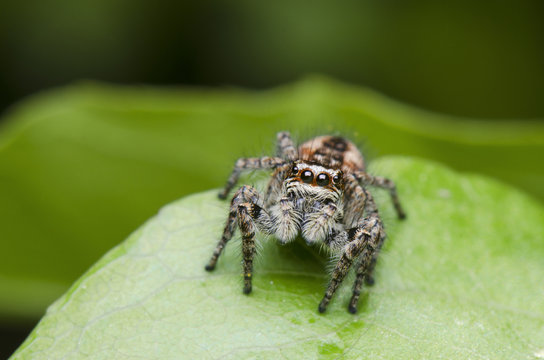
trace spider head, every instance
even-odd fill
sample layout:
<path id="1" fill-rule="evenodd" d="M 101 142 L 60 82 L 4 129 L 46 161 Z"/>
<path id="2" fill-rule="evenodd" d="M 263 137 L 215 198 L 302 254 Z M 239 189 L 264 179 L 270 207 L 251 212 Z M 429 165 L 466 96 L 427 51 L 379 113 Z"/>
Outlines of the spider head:
<path id="1" fill-rule="evenodd" d="M 308 190 L 314 187 L 314 192 L 329 191 L 338 193 L 343 190 L 343 172 L 339 169 L 332 169 L 313 163 L 301 161 L 294 162 L 288 179 L 289 183 L 293 183 L 298 187 L 302 186 Z"/>

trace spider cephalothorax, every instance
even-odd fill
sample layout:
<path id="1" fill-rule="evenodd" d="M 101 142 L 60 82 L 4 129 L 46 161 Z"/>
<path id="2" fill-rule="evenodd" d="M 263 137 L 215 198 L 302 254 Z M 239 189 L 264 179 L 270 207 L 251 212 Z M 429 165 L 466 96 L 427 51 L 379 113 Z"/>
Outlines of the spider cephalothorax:
<path id="1" fill-rule="evenodd" d="M 367 175 L 363 157 L 355 145 L 342 137 L 330 136 L 315 137 L 295 148 L 288 132 L 279 132 L 278 137 L 278 157 L 247 158 L 239 159 L 225 187 L 218 197 L 225 198 L 237 181 L 242 169 L 275 169 L 264 196 L 251 186 L 245 184 L 237 191 L 232 199 L 229 215 L 223 234 L 206 268 L 209 272 L 213 270 L 222 251 L 237 227 L 241 229 L 244 278 L 244 293 L 250 293 L 252 288 L 253 260 L 255 253 L 255 233 L 258 231 L 275 236 L 281 243 L 287 243 L 300 234 L 308 244 L 321 244 L 339 256 L 325 295 L 319 306 L 319 311 L 324 312 L 333 295 L 353 263 L 357 261 L 356 278 L 348 311 L 355 313 L 363 281 L 370 285 L 374 282 L 372 275 L 378 254 L 385 238 L 385 232 L 372 196 L 366 189 L 366 185 L 380 186 L 389 190 L 399 218 L 405 217 L 396 193 L 395 185 L 389 179 Z"/>
<path id="2" fill-rule="evenodd" d="M 328 168 L 313 163 L 302 161 L 295 161 L 288 176 L 283 183 L 282 192 L 285 197 L 292 199 L 295 231 L 289 233 L 287 238 L 283 237 L 283 233 L 276 234 L 279 240 L 284 243 L 295 238 L 299 230 L 308 244 L 325 240 L 342 217 L 343 213 L 342 204 L 343 196 L 342 171 Z M 281 206 L 270 207 L 272 219 L 282 219 Z"/>

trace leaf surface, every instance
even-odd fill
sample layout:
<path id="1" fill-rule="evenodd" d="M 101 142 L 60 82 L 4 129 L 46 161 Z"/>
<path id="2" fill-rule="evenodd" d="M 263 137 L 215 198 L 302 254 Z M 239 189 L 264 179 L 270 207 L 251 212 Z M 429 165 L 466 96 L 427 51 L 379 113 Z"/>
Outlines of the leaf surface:
<path id="1" fill-rule="evenodd" d="M 310 78 L 294 84 L 267 91 L 255 92 L 232 89 L 214 90 L 123 87 L 93 83 L 79 84 L 40 95 L 21 104 L 8 114 L 0 132 L 0 286 L 0 318 L 40 318 L 46 307 L 69 287 L 87 268 L 163 205 L 185 195 L 222 186 L 235 160 L 241 156 L 255 156 L 273 153 L 275 132 L 288 129 L 301 140 L 316 134 L 340 132 L 362 145 L 367 155 L 406 154 L 438 160 L 460 170 L 487 174 L 516 185 L 544 200 L 544 167 L 538 166 L 544 154 L 544 127 L 537 121 L 480 121 L 433 114 L 403 105 L 374 92 L 321 78 Z"/>
<path id="2" fill-rule="evenodd" d="M 371 172 L 395 179 L 409 217 L 403 221 L 396 220 L 386 192 L 374 190 L 389 234 L 377 267 L 376 285 L 364 291 L 357 316 L 347 313 L 351 284 L 347 279 L 325 314 L 318 314 L 317 307 L 327 282 L 327 260 L 301 242 L 280 246 L 275 241 L 263 239 L 255 272 L 253 293 L 249 296 L 242 295 L 239 240 L 231 240 L 213 273 L 204 272 L 204 267 L 220 235 L 229 203 L 217 200 L 215 190 L 186 197 L 165 207 L 121 244 L 108 253 L 47 310 L 47 315 L 11 359 L 79 358 L 108 359 L 160 359 L 327 358 L 368 359 L 416 358 L 451 359 L 533 359 L 544 350 L 544 240 L 544 209 L 540 204 L 508 186 L 480 176 L 462 175 L 435 163 L 404 157 L 385 157 L 371 163 Z"/>

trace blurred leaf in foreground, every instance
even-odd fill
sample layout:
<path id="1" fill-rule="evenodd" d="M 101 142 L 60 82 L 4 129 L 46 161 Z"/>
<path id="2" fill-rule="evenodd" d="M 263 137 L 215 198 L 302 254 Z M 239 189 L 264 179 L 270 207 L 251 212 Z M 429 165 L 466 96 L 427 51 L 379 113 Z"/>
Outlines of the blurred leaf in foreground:
<path id="1" fill-rule="evenodd" d="M 517 190 L 483 177 L 461 175 L 439 165 L 409 158 L 388 157 L 373 162 L 370 171 L 394 178 L 409 215 L 405 221 L 397 221 L 386 193 L 376 190 L 389 236 L 377 269 L 376 285 L 364 293 L 357 316 L 346 311 L 351 286 L 345 284 L 325 314 L 319 316 L 317 308 L 327 281 L 326 262 L 299 243 L 281 246 L 272 241 L 266 241 L 255 269 L 254 292 L 249 296 L 242 295 L 239 256 L 240 242 L 232 241 L 214 273 L 205 272 L 203 267 L 220 234 L 229 203 L 217 200 L 215 191 L 190 196 L 167 206 L 120 245 L 108 253 L 53 305 L 27 340 L 14 355 L 12 359 L 77 358 L 109 359 L 242 358 L 389 358 L 457 358 L 510 359 L 532 358 L 544 350 L 544 262 L 544 207 Z"/>
<path id="2" fill-rule="evenodd" d="M 184 195 L 221 186 L 237 157 L 270 153 L 277 130 L 289 130 L 301 138 L 340 131 L 375 154 L 406 154 L 439 160 L 457 169 L 491 175 L 518 186 L 544 199 L 544 167 L 534 165 L 541 163 L 544 152 L 544 126 L 536 122 L 484 122 L 448 117 L 421 111 L 395 102 L 371 91 L 319 78 L 311 78 L 292 85 L 260 93 L 232 89 L 212 91 L 117 87 L 99 84 L 82 84 L 44 94 L 23 103 L 8 115 L 0 136 L 0 318 L 39 318 L 46 307 L 101 255 L 165 204 Z"/>

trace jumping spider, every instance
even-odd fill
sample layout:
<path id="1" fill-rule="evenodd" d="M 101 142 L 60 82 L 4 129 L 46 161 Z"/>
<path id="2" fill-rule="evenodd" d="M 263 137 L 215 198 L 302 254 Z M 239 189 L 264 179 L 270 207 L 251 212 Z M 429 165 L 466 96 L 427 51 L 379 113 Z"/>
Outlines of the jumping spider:
<path id="1" fill-rule="evenodd" d="M 351 313 L 356 313 L 363 280 L 368 286 L 374 283 L 373 272 L 379 252 L 386 236 L 375 202 L 365 186 L 370 185 L 388 189 L 399 218 L 403 219 L 405 215 L 398 199 L 394 183 L 389 179 L 366 174 L 363 156 L 353 143 L 341 137 L 331 136 L 320 136 L 305 142 L 296 148 L 288 132 L 277 133 L 277 157 L 242 158 L 237 161 L 224 189 L 218 195 L 223 200 L 237 182 L 242 170 L 275 169 L 264 195 L 251 186 L 245 184 L 234 195 L 223 234 L 205 268 L 209 271 L 213 270 L 226 244 L 232 238 L 237 224 L 242 234 L 242 247 L 244 284 L 243 293 L 248 294 L 252 291 L 253 260 L 256 252 L 255 235 L 257 231 L 273 235 L 283 244 L 290 242 L 300 234 L 308 244 L 322 244 L 333 254 L 340 255 L 336 265 L 324 296 L 318 308 L 319 312 L 325 311 L 332 297 L 353 263 L 357 260 L 355 281 L 351 300 L 348 309 Z"/>

